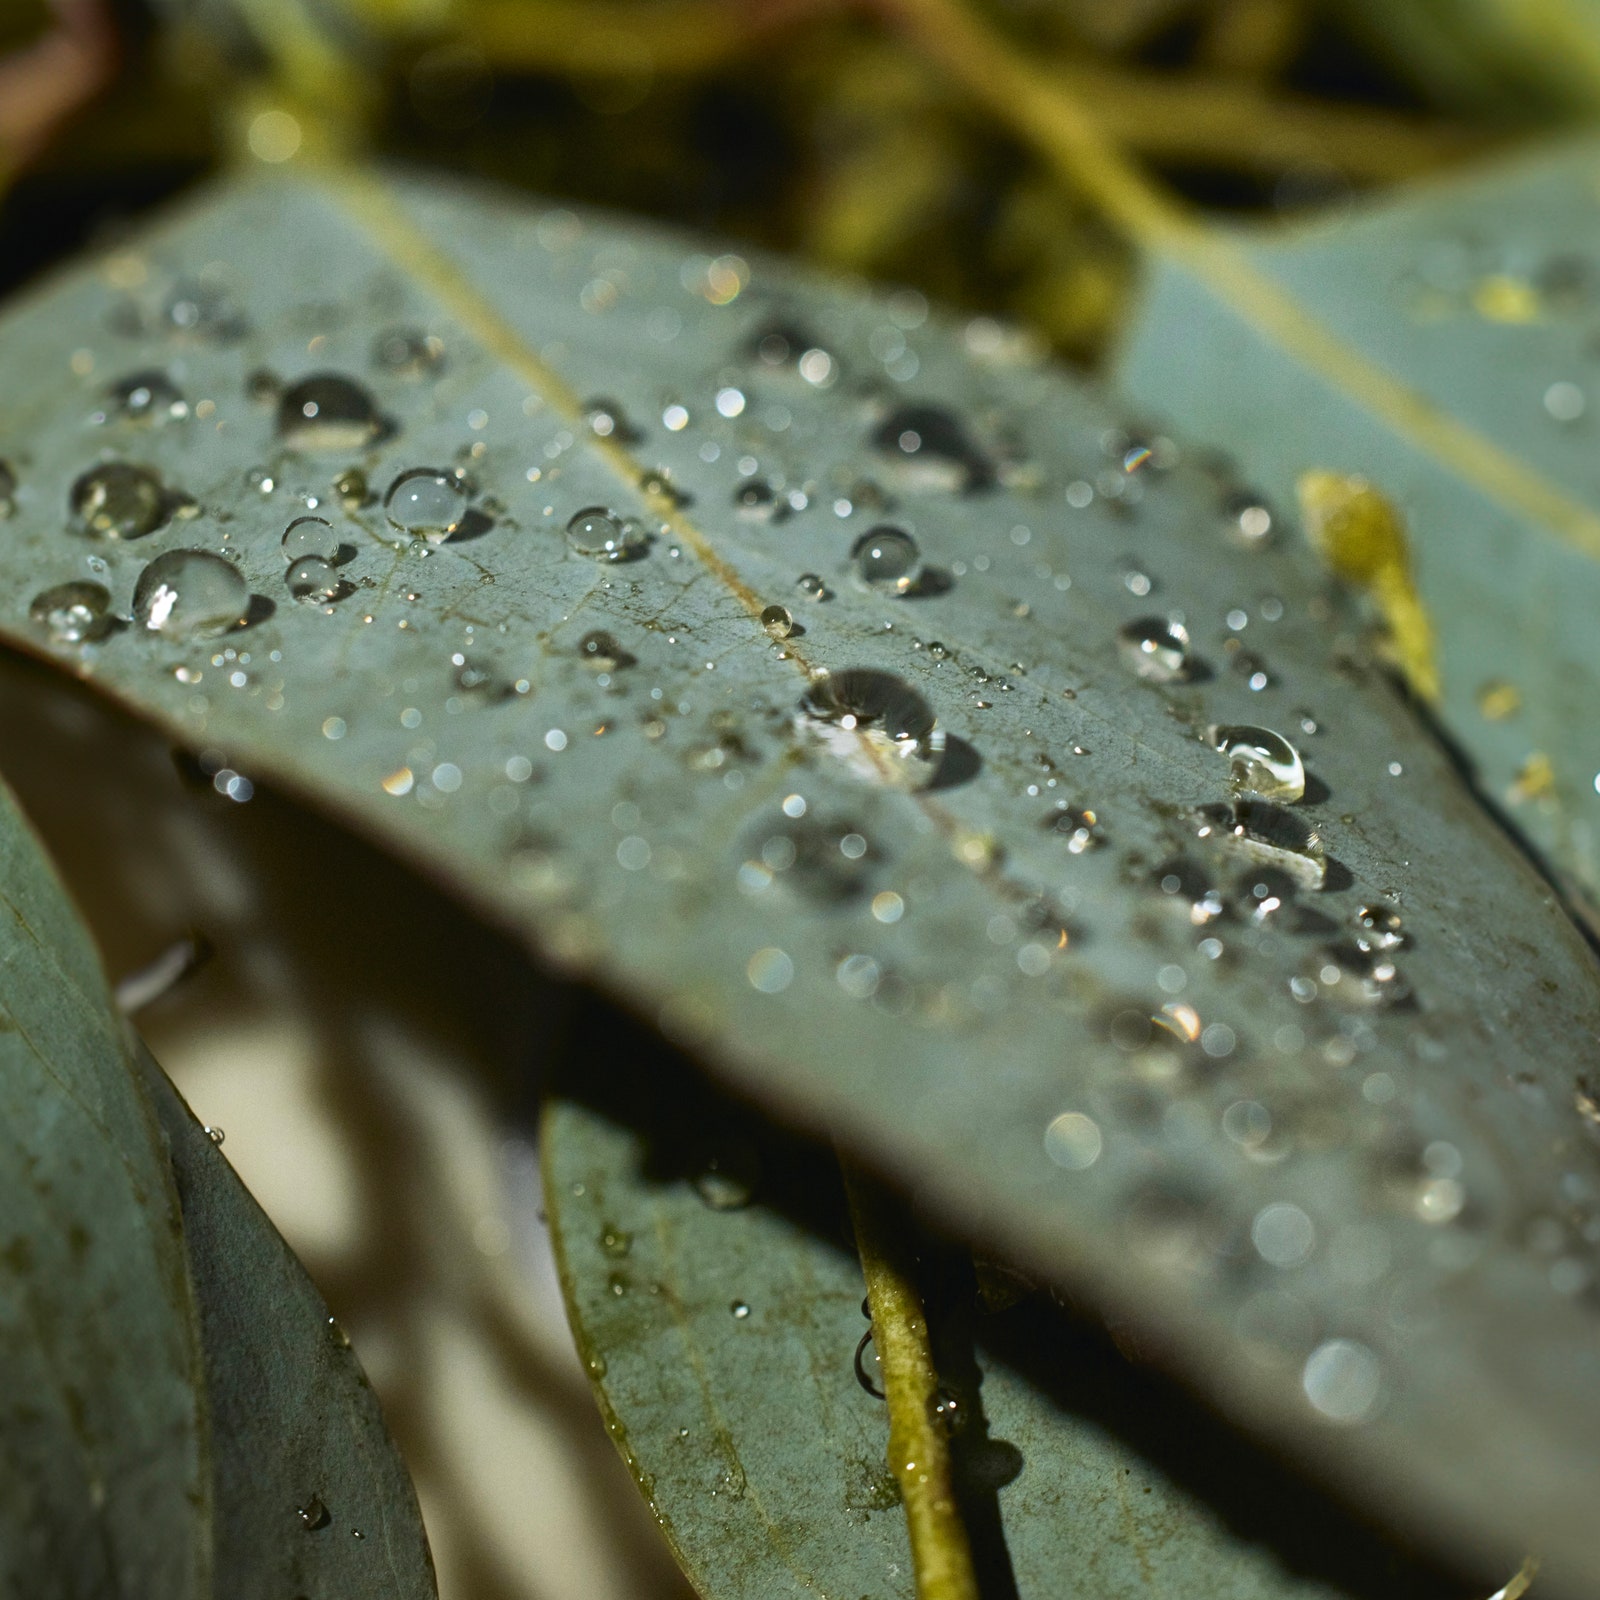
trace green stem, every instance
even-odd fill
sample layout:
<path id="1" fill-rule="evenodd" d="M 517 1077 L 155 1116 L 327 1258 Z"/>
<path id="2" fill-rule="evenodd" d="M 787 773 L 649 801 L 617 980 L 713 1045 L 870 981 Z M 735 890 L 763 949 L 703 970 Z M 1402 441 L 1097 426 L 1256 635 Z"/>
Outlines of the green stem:
<path id="1" fill-rule="evenodd" d="M 979 1600 L 968 1534 L 955 1497 L 948 1440 L 935 1412 L 938 1383 L 921 1300 L 914 1281 L 912 1259 L 896 1209 L 878 1186 L 841 1160 L 871 1311 L 873 1340 L 881 1368 L 889 1416 L 889 1462 L 899 1484 L 908 1527 L 918 1600 Z"/>

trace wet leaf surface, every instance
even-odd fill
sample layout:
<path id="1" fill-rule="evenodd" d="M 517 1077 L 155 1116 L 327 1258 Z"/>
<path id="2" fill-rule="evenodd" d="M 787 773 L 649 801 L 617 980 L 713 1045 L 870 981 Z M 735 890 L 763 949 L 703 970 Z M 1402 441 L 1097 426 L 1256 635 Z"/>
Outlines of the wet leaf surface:
<path id="1" fill-rule="evenodd" d="M 904 1516 L 886 1460 L 886 1407 L 864 1387 L 878 1378 L 862 1304 L 862 1282 L 835 1162 L 709 1094 L 649 1040 L 597 1098 L 552 1101 L 541 1126 L 547 1203 L 570 1313 L 609 1426 L 697 1589 L 707 1596 L 914 1594 Z M 1297 1478 L 1251 1451 L 1186 1398 L 1023 1281 L 928 1240 L 920 1255 L 963 1504 L 986 1596 L 1051 1595 L 1069 1572 L 1075 1585 L 1117 1597 L 1193 1592 L 1255 1597 L 1458 1595 L 1460 1588 L 1399 1556 Z"/>
<path id="2" fill-rule="evenodd" d="M 1596 511 L 1594 337 L 1600 322 L 1600 228 L 1589 201 L 1596 147 L 1587 142 L 1359 212 L 1281 243 L 1258 243 L 1249 260 L 1375 372 L 1341 372 L 1267 322 L 1236 314 L 1199 277 L 1169 264 L 1157 273 L 1118 370 L 1122 386 L 1154 416 L 1182 417 L 1186 435 L 1227 449 L 1290 523 L 1300 475 L 1320 469 L 1366 476 L 1392 498 L 1407 518 L 1419 592 L 1437 633 L 1442 718 L 1488 797 L 1593 907 L 1600 895 L 1600 731 L 1595 727 L 1592 599 L 1600 582 L 1600 511 Z"/>
<path id="3" fill-rule="evenodd" d="M 40 849 L 7 794 L 0 793 L 0 1233 L 0 1408 L 5 1446 L 0 1455 L 0 1593 L 69 1599 L 92 1594 L 197 1597 L 210 1593 L 210 1496 L 204 1473 L 205 1417 L 198 1396 L 199 1349 L 176 1221 L 176 1202 L 156 1124 L 128 1069 L 121 1029 L 91 947 Z"/>
<path id="4" fill-rule="evenodd" d="M 616 225 L 404 181 L 233 188 L 22 306 L 0 328 L 0 360 L 39 378 L 8 397 L 3 426 L 17 485 L 7 537 L 16 580 L 0 628 L 89 676 L 191 745 L 223 794 L 271 777 L 368 827 L 711 1062 L 734 1084 L 894 1171 L 930 1209 L 1096 1299 L 1228 1411 L 1463 1561 L 1509 1572 L 1532 1543 L 1553 1596 L 1593 1581 L 1596 1151 L 1584 1082 L 1595 989 L 1593 959 L 1553 899 L 1371 663 L 1363 624 L 1293 542 L 1246 539 L 1235 481 L 1144 437 L 984 322 L 938 327 L 917 297 L 846 294 Z M 285 529 L 313 513 L 341 538 L 307 603 L 286 579 Z M 105 412 L 111 386 L 159 365 L 187 407 L 158 424 Z M 64 582 L 98 582 L 123 626 L 87 622 L 34 596 Z M 96 494 L 77 483 L 105 457 L 150 469 L 163 493 Z M 1294 766 L 1255 728 L 1290 739 L 1303 759 L 1303 796 L 1261 787 Z M 396 329 L 439 353 L 396 364 Z M 883 525 L 910 536 L 916 557 L 883 546 Z"/>
<path id="5" fill-rule="evenodd" d="M 138 1069 L 168 1143 L 182 1209 L 183 1243 L 200 1319 L 210 1420 L 215 1528 L 214 1593 L 265 1600 L 292 1594 L 430 1600 L 436 1593 L 431 1562 L 414 1492 L 357 1356 L 298 1262 L 154 1060 L 141 1051 Z"/>

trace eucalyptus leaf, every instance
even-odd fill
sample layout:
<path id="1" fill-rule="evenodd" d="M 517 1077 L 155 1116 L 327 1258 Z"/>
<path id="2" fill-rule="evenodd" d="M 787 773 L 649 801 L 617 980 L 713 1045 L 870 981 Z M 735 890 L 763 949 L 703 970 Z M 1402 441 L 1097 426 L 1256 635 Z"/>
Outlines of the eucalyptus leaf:
<path id="1" fill-rule="evenodd" d="M 0 362 L 32 379 L 7 392 L 0 424 L 17 482 L 5 633 L 66 663 L 190 744 L 225 794 L 269 777 L 354 819 L 701 1054 L 738 1087 L 894 1172 L 934 1212 L 1097 1299 L 1230 1412 L 1462 1561 L 1510 1569 L 1536 1546 L 1552 1596 L 1593 1584 L 1599 1362 L 1591 1290 L 1599 1159 L 1582 1106 L 1595 966 L 1578 933 L 1369 659 L 1364 623 L 1297 548 L 1235 549 L 1229 484 L 1120 427 L 1115 413 L 986 321 L 949 329 L 915 295 L 848 292 L 645 231 L 405 178 L 242 181 L 37 295 L 0 324 Z M 157 415 L 118 399 L 155 370 L 179 392 Z M 304 516 L 322 517 L 339 548 L 302 557 Z"/>
<path id="2" fill-rule="evenodd" d="M 37 843 L 6 792 L 0 791 L 0 1273 L 0 1595 L 58 1600 L 113 1594 L 160 1600 L 207 1596 L 211 1591 L 211 1514 L 197 1330 L 177 1224 L 177 1204 L 157 1126 L 128 1067 L 120 1027 L 91 947 Z"/>
<path id="3" fill-rule="evenodd" d="M 379 1404 L 346 1337 L 287 1246 L 157 1064 L 141 1049 L 139 1070 L 168 1142 L 182 1208 L 184 1248 L 200 1314 L 210 1419 L 216 1533 L 214 1593 L 246 1600 L 279 1600 L 286 1595 L 336 1595 L 355 1600 L 431 1600 L 436 1595 L 431 1559 L 410 1479 L 385 1428 Z"/>
<path id="4" fill-rule="evenodd" d="M 1252 243 L 1248 260 L 1321 322 L 1353 355 L 1377 367 L 1382 383 L 1360 385 L 1270 325 L 1225 307 L 1213 285 L 1171 263 L 1156 271 L 1117 374 L 1124 390 L 1154 415 L 1182 418 L 1187 435 L 1230 450 L 1289 527 L 1300 476 L 1319 469 L 1362 475 L 1378 485 L 1406 514 L 1418 587 L 1437 636 L 1442 718 L 1485 791 L 1592 910 L 1600 894 L 1600 732 L 1593 711 L 1600 656 L 1592 642 L 1594 601 L 1600 594 L 1600 521 L 1595 470 L 1594 337 L 1600 322 L 1600 224 L 1589 201 L 1598 147 L 1587 141 L 1275 241 Z M 1417 400 L 1410 412 L 1395 412 L 1390 386 Z"/>
<path id="5" fill-rule="evenodd" d="M 550 1102 L 541 1125 L 546 1202 L 570 1315 L 613 1435 L 698 1591 L 714 1600 L 789 1594 L 914 1597 L 905 1520 L 885 1459 L 886 1407 L 866 1389 L 875 1368 L 862 1307 L 862 1281 L 835 1163 L 697 1089 L 659 1050 L 640 1049 L 637 1071 L 618 1073 L 596 1106 L 571 1098 Z M 1389 1551 L 1274 1465 L 1250 1456 L 1188 1401 L 1129 1362 L 1108 1342 L 1014 1278 L 989 1276 L 980 1296 L 970 1269 L 930 1243 L 920 1255 L 963 1500 L 986 1593 L 1047 1596 L 1072 1583 L 1110 1597 L 1194 1593 L 1246 1597 L 1412 1596 L 1461 1592 Z"/>

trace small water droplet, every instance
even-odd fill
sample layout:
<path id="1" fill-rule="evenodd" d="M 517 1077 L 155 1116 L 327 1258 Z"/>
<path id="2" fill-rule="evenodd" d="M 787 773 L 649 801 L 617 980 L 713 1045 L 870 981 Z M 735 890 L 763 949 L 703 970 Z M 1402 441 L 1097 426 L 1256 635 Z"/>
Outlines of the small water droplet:
<path id="1" fill-rule="evenodd" d="M 70 491 L 70 508 L 86 531 L 99 537 L 123 540 L 138 539 L 155 531 L 168 519 L 169 499 L 157 474 L 148 468 L 119 460 L 96 465 L 78 477 Z"/>
<path id="2" fill-rule="evenodd" d="M 432 468 L 420 467 L 406 470 L 396 477 L 385 494 L 384 511 L 392 526 L 435 545 L 441 544 L 457 531 L 467 509 L 463 485 L 455 475 Z"/>
<path id="3" fill-rule="evenodd" d="M 127 422 L 156 425 L 187 416 L 188 407 L 181 392 L 166 373 L 158 369 L 136 372 L 118 381 L 106 394 L 109 414 Z"/>
<path id="4" fill-rule="evenodd" d="M 730 1211 L 742 1209 L 751 1203 L 760 1174 L 760 1160 L 753 1146 L 740 1145 L 736 1148 L 719 1152 L 707 1159 L 700 1171 L 695 1174 L 692 1184 L 699 1199 L 712 1211 Z"/>
<path id="5" fill-rule="evenodd" d="M 626 562 L 641 558 L 648 552 L 648 538 L 632 520 L 620 518 L 606 508 L 590 507 L 577 512 L 568 522 L 566 532 L 570 547 L 578 553 L 604 562 Z"/>
<path id="6" fill-rule="evenodd" d="M 1297 802 L 1304 797 L 1306 779 L 1302 759 L 1293 745 L 1281 735 L 1266 728 L 1250 725 L 1219 725 L 1208 729 L 1208 741 L 1230 762 L 1230 780 L 1235 792 L 1287 804 Z"/>
<path id="7" fill-rule="evenodd" d="M 1357 929 L 1355 937 L 1357 945 L 1365 951 L 1390 951 L 1405 943 L 1406 937 L 1399 912 L 1392 907 L 1375 902 L 1360 906 L 1352 917 Z"/>
<path id="8" fill-rule="evenodd" d="M 285 581 L 292 596 L 297 600 L 312 604 L 324 604 L 342 597 L 344 586 L 334 565 L 323 557 L 311 555 L 295 560 L 288 569 Z"/>
<path id="9" fill-rule="evenodd" d="M 248 327 L 246 320 L 225 290 L 218 285 L 186 279 L 174 285 L 163 305 L 162 320 L 174 331 L 220 342 L 231 342 L 243 336 Z"/>
<path id="10" fill-rule="evenodd" d="M 38 594 L 30 604 L 29 619 L 45 630 L 53 644 L 74 644 L 93 641 L 103 637 L 115 625 L 110 613 L 110 594 L 104 586 L 90 581 L 74 581 L 52 587 Z"/>
<path id="11" fill-rule="evenodd" d="M 598 438 L 613 440 L 618 443 L 636 443 L 640 437 L 639 431 L 630 424 L 620 404 L 608 399 L 594 399 L 585 405 L 583 411 L 584 419 L 591 432 Z"/>
<path id="12" fill-rule="evenodd" d="M 314 1495 L 297 1508 L 297 1515 L 302 1526 L 309 1531 L 315 1531 L 327 1527 L 331 1520 L 330 1513 L 320 1496 Z"/>
<path id="13" fill-rule="evenodd" d="M 206 551 L 179 549 L 158 556 L 146 566 L 138 578 L 133 595 L 133 610 L 136 620 L 147 629 L 176 640 L 211 637 L 227 631 L 243 621 L 249 606 L 249 592 L 244 578 L 229 560 Z"/>
<path id="14" fill-rule="evenodd" d="M 1057 810 L 1046 816 L 1043 823 L 1047 829 L 1064 837 L 1070 853 L 1081 854 L 1099 845 L 1103 840 L 1096 813 L 1091 810 L 1072 806 L 1063 801 Z"/>
<path id="15" fill-rule="evenodd" d="M 1224 504 L 1224 517 L 1229 536 L 1234 543 L 1249 549 L 1261 548 L 1272 541 L 1274 533 L 1274 518 L 1271 510 L 1259 496 L 1249 491 L 1236 491 L 1227 498 Z"/>
<path id="16" fill-rule="evenodd" d="M 373 345 L 372 359 L 375 366 L 397 376 L 412 378 L 432 377 L 442 370 L 445 358 L 445 348 L 442 339 L 414 328 L 398 327 L 381 332 Z"/>
<path id="17" fill-rule="evenodd" d="M 852 545 L 850 556 L 854 572 L 864 585 L 880 592 L 902 595 L 912 592 L 920 575 L 920 553 L 916 541 L 907 531 L 888 525 L 880 525 L 860 536 Z"/>
<path id="18" fill-rule="evenodd" d="M 224 1144 L 226 1135 L 223 1129 L 219 1127 L 208 1125 L 203 1129 L 206 1135 L 214 1145 L 219 1146 Z"/>
<path id="19" fill-rule="evenodd" d="M 631 1234 L 613 1224 L 607 1223 L 602 1226 L 599 1240 L 601 1247 L 605 1254 L 613 1258 L 624 1258 L 630 1253 L 633 1240 Z"/>
<path id="20" fill-rule="evenodd" d="M 800 728 L 843 759 L 856 775 L 878 782 L 894 782 L 918 788 L 935 778 L 946 741 L 926 700 L 907 683 L 891 674 L 868 668 L 854 668 L 815 681 L 802 702 L 799 718 Z"/>
<path id="21" fill-rule="evenodd" d="M 1206 807 L 1201 814 L 1200 837 L 1217 839 L 1237 853 L 1262 865 L 1280 868 L 1302 887 L 1320 890 L 1326 878 L 1326 857 L 1320 835 L 1308 821 L 1276 804 L 1263 800 L 1243 798 L 1235 801 L 1232 807 Z"/>
<path id="22" fill-rule="evenodd" d="M 760 615 L 760 621 L 764 630 L 774 639 L 786 639 L 794 632 L 794 621 L 792 615 L 786 607 L 774 604 L 764 608 Z"/>
<path id="23" fill-rule="evenodd" d="M 736 1320 L 747 1320 L 752 1312 L 750 1306 L 742 1300 L 735 1300 L 730 1305 L 730 1312 Z"/>
<path id="24" fill-rule="evenodd" d="M 953 1435 L 961 1431 L 967 1421 L 967 1410 L 954 1390 L 941 1386 L 936 1392 L 931 1407 L 934 1419 L 946 1434 Z"/>
<path id="25" fill-rule="evenodd" d="M 766 479 L 752 476 L 744 479 L 734 489 L 733 502 L 737 515 L 747 520 L 781 520 L 787 510 L 785 502 L 780 499 L 773 487 Z"/>
<path id="26" fill-rule="evenodd" d="M 595 630 L 584 635 L 578 645 L 578 654 L 580 658 L 598 671 L 607 672 L 631 665 L 635 658 L 629 654 L 611 633 L 601 630 Z"/>
<path id="27" fill-rule="evenodd" d="M 308 556 L 315 556 L 329 562 L 337 555 L 340 541 L 331 524 L 325 519 L 313 516 L 296 518 L 288 525 L 282 537 L 281 546 L 285 559 L 294 562 Z"/>
<path id="28" fill-rule="evenodd" d="M 797 586 L 805 593 L 819 602 L 824 602 L 833 598 L 833 592 L 819 575 L 812 573 L 803 573 L 797 580 Z"/>
<path id="29" fill-rule="evenodd" d="M 1158 683 L 1182 682 L 1191 672 L 1190 637 L 1182 624 L 1158 617 L 1145 617 L 1126 623 L 1118 632 L 1118 648 L 1124 663 L 1140 677 Z"/>
<path id="30" fill-rule="evenodd" d="M 924 404 L 895 407 L 870 436 L 872 447 L 886 457 L 908 488 L 935 489 L 957 492 L 986 488 L 994 482 L 994 468 L 973 441 L 959 418 L 945 408 Z"/>
<path id="31" fill-rule="evenodd" d="M 330 1341 L 338 1348 L 346 1349 L 350 1348 L 350 1339 L 343 1327 L 336 1318 L 330 1315 L 327 1320 L 326 1327 Z"/>

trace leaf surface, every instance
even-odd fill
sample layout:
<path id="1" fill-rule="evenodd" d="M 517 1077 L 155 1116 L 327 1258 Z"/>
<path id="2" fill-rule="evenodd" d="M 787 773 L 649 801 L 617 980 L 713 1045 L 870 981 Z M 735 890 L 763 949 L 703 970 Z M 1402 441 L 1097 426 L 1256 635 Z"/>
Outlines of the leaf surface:
<path id="1" fill-rule="evenodd" d="M 1198 274 L 1168 262 L 1156 272 L 1117 373 L 1123 389 L 1155 416 L 1182 417 L 1188 436 L 1230 449 L 1291 525 L 1299 477 L 1319 469 L 1366 476 L 1392 498 L 1407 518 L 1419 592 L 1437 634 L 1442 718 L 1487 793 L 1591 908 L 1600 894 L 1600 748 L 1592 709 L 1599 657 L 1592 643 L 1593 598 L 1600 589 L 1600 479 L 1596 479 L 1591 344 L 1600 302 L 1595 270 L 1600 228 L 1589 199 L 1597 148 L 1589 141 L 1360 213 L 1335 226 L 1247 247 L 1249 264 L 1286 292 L 1366 368 L 1365 374 L 1334 371 L 1320 350 L 1229 304 Z"/>
<path id="2" fill-rule="evenodd" d="M 268 776 L 353 818 L 710 1060 L 733 1084 L 890 1169 L 936 1212 L 1098 1299 L 1225 1408 L 1460 1558 L 1512 1569 L 1532 1541 L 1553 1595 L 1591 1583 L 1599 1364 L 1589 1295 L 1600 1160 L 1581 1104 L 1596 972 L 1581 938 L 1369 661 L 1362 623 L 1296 548 L 1239 553 L 1227 543 L 1229 485 L 1126 434 L 1104 402 L 1025 358 L 992 322 L 947 329 L 914 297 L 847 293 L 642 231 L 409 179 L 246 182 L 37 296 L 0 325 L 0 361 L 39 378 L 9 393 L 2 422 L 18 484 L 7 540 L 16 580 L 0 629 L 82 672 L 198 750 L 223 790 Z M 1261 723 L 1299 742 L 1311 779 L 1290 812 L 1231 811 L 1230 769 L 1207 730 Z M 154 557 L 186 549 L 224 555 L 256 596 L 249 627 L 209 640 L 146 628 L 193 598 Z M 141 539 L 92 539 L 72 486 L 103 455 L 152 468 L 172 493 L 165 524 Z M 461 467 L 471 511 L 445 543 L 401 537 L 381 503 L 405 472 Z M 350 548 L 332 604 L 298 604 L 285 583 L 284 531 L 314 513 Z M 81 645 L 29 617 L 36 593 L 67 581 L 101 583 L 137 624 Z M 1181 611 L 1193 648 L 1181 681 L 1153 683 L 1123 627 Z M 927 571 L 871 587 L 850 552 L 880 522 L 909 531 Z M 104 404 L 109 386 L 159 368 L 185 397 L 162 425 Z M 1406 941 L 1389 962 L 1353 949 L 1361 909 L 1398 908 Z M 1262 834 L 1311 824 L 1328 857 L 1321 891 L 1309 857 L 1263 852 Z M 338 392 L 293 385 L 329 370 L 359 381 L 378 418 Z M 612 562 L 587 511 L 615 512 Z"/>
<path id="3" fill-rule="evenodd" d="M 869 1380 L 875 1368 L 836 1167 L 695 1089 L 658 1054 L 606 1093 L 604 1111 L 571 1098 L 551 1101 L 541 1126 L 547 1204 L 570 1314 L 613 1434 L 699 1592 L 718 1600 L 786 1594 L 914 1596 L 904 1517 L 886 1461 L 886 1408 L 855 1377 L 856 1351 Z M 931 1249 L 922 1254 L 941 1378 L 961 1420 L 954 1434 L 958 1481 L 986 1593 L 1052 1594 L 1066 1571 L 1095 1593 L 1120 1597 L 1196 1592 L 1261 1599 L 1433 1594 L 1430 1580 L 1297 1488 L 1286 1493 L 1282 1469 L 1246 1459 L 1182 1398 L 1149 1381 L 1103 1341 L 1012 1281 L 980 1298 L 970 1275 Z"/>

